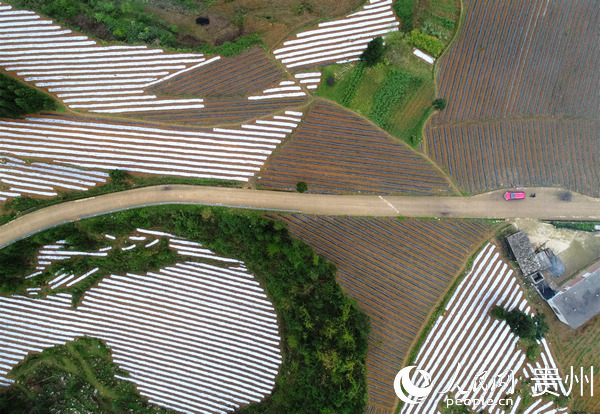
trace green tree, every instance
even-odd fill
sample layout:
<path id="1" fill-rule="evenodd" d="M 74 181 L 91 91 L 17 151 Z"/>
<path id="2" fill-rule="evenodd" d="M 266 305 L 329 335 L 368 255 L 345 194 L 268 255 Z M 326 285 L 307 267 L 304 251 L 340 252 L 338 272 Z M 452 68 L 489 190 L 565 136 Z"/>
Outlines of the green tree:
<path id="1" fill-rule="evenodd" d="M 299 193 L 304 193 L 306 190 L 307 192 L 308 187 L 306 183 L 302 181 L 297 183 L 296 188 Z"/>
<path id="2" fill-rule="evenodd" d="M 365 63 L 365 65 L 369 67 L 373 66 L 379 62 L 382 58 L 384 50 L 383 40 L 382 37 L 376 37 L 369 42 L 365 50 L 360 57 L 360 60 Z"/>
<path id="3" fill-rule="evenodd" d="M 447 103 L 446 99 L 442 98 L 437 98 L 432 102 L 432 106 L 437 110 L 441 111 L 445 109 L 447 105 Z"/>

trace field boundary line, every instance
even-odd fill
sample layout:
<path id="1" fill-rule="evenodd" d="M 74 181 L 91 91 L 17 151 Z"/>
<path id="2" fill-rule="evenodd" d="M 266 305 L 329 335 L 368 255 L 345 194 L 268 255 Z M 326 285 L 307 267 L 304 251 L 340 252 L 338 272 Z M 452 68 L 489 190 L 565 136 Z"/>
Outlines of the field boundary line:
<path id="1" fill-rule="evenodd" d="M 447 304 L 454 294 L 462 281 L 468 274 L 471 271 L 474 260 L 484 247 L 494 239 L 499 231 L 511 224 L 504 223 L 492 227 L 487 233 L 487 237 L 475 248 L 471 250 L 469 257 L 457 272 L 454 279 L 442 297 L 429 313 L 426 318 L 427 322 L 422 327 L 411 344 L 409 353 L 403 362 L 403 366 L 409 366 L 414 362 L 420 350 L 436 321 L 443 313 Z M 393 409 L 395 414 L 399 414 L 404 404 L 398 399 L 396 399 L 396 404 Z"/>
<path id="2" fill-rule="evenodd" d="M 447 182 L 454 193 L 454 195 L 462 196 L 462 193 L 458 187 L 447 173 L 425 153 L 416 149 L 402 140 L 391 135 L 391 134 L 380 127 L 368 118 L 347 107 L 340 104 L 339 103 L 323 97 L 318 97 L 313 100 L 316 101 L 321 100 L 334 105 L 339 108 L 346 110 L 359 117 L 365 122 L 369 124 L 390 139 L 395 145 L 399 145 L 399 141 L 409 150 L 424 158 L 424 160 L 437 170 Z"/>

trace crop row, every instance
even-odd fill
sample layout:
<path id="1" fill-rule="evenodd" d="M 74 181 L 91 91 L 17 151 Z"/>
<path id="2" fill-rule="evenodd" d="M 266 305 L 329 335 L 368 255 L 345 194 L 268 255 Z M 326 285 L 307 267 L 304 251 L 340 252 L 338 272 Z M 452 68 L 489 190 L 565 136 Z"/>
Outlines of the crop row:
<path id="1" fill-rule="evenodd" d="M 433 388 L 430 394 L 422 404 L 416 405 L 405 404 L 401 413 L 436 413 L 448 392 L 457 395 L 459 389 L 468 390 L 477 383 L 477 377 L 485 370 L 483 387 L 474 388 L 461 398 L 469 398 L 471 410 L 485 409 L 491 413 L 503 413 L 503 407 L 498 405 L 498 401 L 509 393 L 511 384 L 509 376 L 512 371 L 517 384 L 525 364 L 525 353 L 517 344 L 518 340 L 506 323 L 489 316 L 490 309 L 495 306 L 501 306 L 509 310 L 517 308 L 530 315 L 531 310 L 515 277 L 513 271 L 499 256 L 498 248 L 488 243 L 474 261 L 472 269 L 459 286 L 446 306 L 444 315 L 439 317 L 419 353 L 415 362 L 418 367 L 431 375 Z M 541 359 L 547 368 L 555 369 L 556 365 L 544 339 Z M 538 413 L 557 412 L 552 401 Z M 417 386 L 426 385 L 420 376 L 414 381 Z M 494 386 L 489 386 L 490 381 L 497 381 L 500 374 L 503 383 L 496 382 Z M 476 404 L 490 400 L 495 403 L 484 406 Z M 519 408 L 520 398 L 513 407 L 512 413 Z M 541 398 L 533 406 L 540 403 Z"/>
<path id="2" fill-rule="evenodd" d="M 8 198 L 23 196 L 57 196 L 57 190 L 77 190 L 84 191 L 106 181 L 108 174 L 104 172 L 82 170 L 70 167 L 38 162 L 28 163 L 13 157 L 4 157 L 0 156 L 0 181 L 9 188 L 5 190 L 0 189 L 0 201 L 4 201 Z"/>
<path id="3" fill-rule="evenodd" d="M 448 183 L 440 173 L 417 153 L 401 142 L 394 141 L 372 125 L 346 110 L 329 103 L 318 102 L 314 107 L 288 143 L 271 159 L 260 180 L 261 185 L 274 189 L 293 189 L 300 180 L 306 182 L 310 192 L 333 193 L 346 191 L 376 193 L 407 193 L 426 194 L 447 193 L 451 191 Z"/>
<path id="4" fill-rule="evenodd" d="M 299 96 L 295 97 L 289 97 L 265 99 L 261 100 L 249 100 L 246 98 L 230 97 L 218 98 L 209 98 L 204 101 L 204 107 L 201 109 L 179 109 L 143 112 L 139 112 L 123 115 L 137 118 L 141 118 L 145 120 L 166 123 L 191 125 L 202 124 L 216 124 L 248 121 L 263 117 L 284 109 L 295 108 L 306 104 L 307 100 L 307 96 Z"/>
<path id="5" fill-rule="evenodd" d="M 284 42 L 282 47 L 272 53 L 287 67 L 293 69 L 345 62 L 358 59 L 370 41 L 374 38 L 398 30 L 399 23 L 395 16 L 391 6 L 392 0 L 371 0 L 362 9 L 341 19 L 320 23 L 316 28 L 298 33 L 295 38 Z"/>
<path id="6" fill-rule="evenodd" d="M 161 99 L 145 93 L 146 88 L 189 70 L 214 62 L 218 57 L 207 60 L 202 54 L 167 54 L 159 49 L 149 49 L 145 46 L 103 46 L 85 36 L 77 35 L 30 11 L 13 9 L 0 3 L 0 67 L 9 72 L 15 72 L 20 78 L 54 94 L 71 108 L 103 113 L 127 113 L 141 111 L 159 111 L 165 109 L 180 109 L 203 108 L 202 99 Z"/>
<path id="7" fill-rule="evenodd" d="M 246 95 L 252 92 L 256 92 L 276 84 L 283 75 L 275 64 L 269 59 L 264 50 L 255 48 L 234 57 L 221 59 L 213 64 L 199 67 L 188 71 L 150 88 L 151 92 L 174 96 L 179 94 L 203 96 L 207 97 L 214 96 L 225 96 Z"/>
<path id="8" fill-rule="evenodd" d="M 0 121 L 0 143 L 3 152 L 20 157 L 32 157 L 48 159 L 60 164 L 69 164 L 81 167 L 107 170 L 116 169 L 141 173 L 201 178 L 210 178 L 240 181 L 248 181 L 262 166 L 266 159 L 287 134 L 292 132 L 300 121 L 301 113 L 287 111 L 285 116 L 277 116 L 243 125 L 239 128 L 186 129 L 180 128 L 169 129 L 141 123 L 134 124 L 112 123 L 74 117 L 41 117 L 10 121 Z"/>
<path id="9" fill-rule="evenodd" d="M 242 404 L 259 401 L 271 392 L 281 361 L 277 320 L 272 306 L 263 290 L 240 261 L 229 265 L 219 266 L 197 262 L 180 263 L 146 275 L 129 274 L 125 276 L 111 275 L 89 290 L 77 310 L 71 309 L 71 294 L 60 293 L 43 299 L 35 299 L 18 296 L 0 298 L 0 306 L 3 316 L 3 325 L 0 329 L 0 385 L 9 385 L 12 381 L 7 375 L 9 370 L 29 354 L 86 335 L 102 339 L 111 348 L 114 361 L 130 374 L 125 379 L 133 382 L 141 394 L 160 406 L 191 413 L 214 413 L 234 410 Z M 201 245 L 181 239 L 171 239 L 174 245 L 200 252 Z M 52 283 L 63 284 L 57 277 Z M 142 236 L 135 236 L 135 241 L 141 241 Z M 213 259 L 219 257 L 210 252 Z"/>
<path id="10" fill-rule="evenodd" d="M 460 220 L 431 221 L 414 219 L 397 220 L 391 219 L 344 218 L 323 216 L 312 217 L 297 215 L 270 215 L 284 221 L 293 235 L 311 244 L 317 253 L 321 254 L 336 264 L 338 268 L 337 279 L 347 294 L 355 299 L 362 310 L 370 317 L 371 327 L 367 360 L 367 371 L 369 406 L 366 412 L 381 413 L 391 413 L 395 402 L 393 380 L 409 350 L 410 345 L 426 320 L 427 315 L 446 289 L 451 280 L 466 260 L 469 251 L 482 242 L 490 227 L 484 222 Z"/>
<path id="11" fill-rule="evenodd" d="M 508 3 L 500 0 L 482 2 L 469 2 L 459 38 L 441 60 L 438 82 L 440 95 L 448 100 L 448 108 L 440 113 L 433 124 L 479 119 L 491 119 L 527 116 L 572 116 L 598 119 L 600 115 L 600 85 L 597 81 L 597 63 L 600 52 L 600 10 L 593 2 L 585 1 L 554 2 L 521 0 Z"/>
<path id="12" fill-rule="evenodd" d="M 455 124 L 436 126 L 428 125 L 426 132 L 430 155 L 441 166 L 467 191 L 472 193 L 483 192 L 496 188 L 520 186 L 557 186 L 570 188 L 579 192 L 596 196 L 600 196 L 600 141 L 599 124 L 593 121 L 546 119 L 531 119 L 529 120 L 506 120 L 476 124 Z"/>

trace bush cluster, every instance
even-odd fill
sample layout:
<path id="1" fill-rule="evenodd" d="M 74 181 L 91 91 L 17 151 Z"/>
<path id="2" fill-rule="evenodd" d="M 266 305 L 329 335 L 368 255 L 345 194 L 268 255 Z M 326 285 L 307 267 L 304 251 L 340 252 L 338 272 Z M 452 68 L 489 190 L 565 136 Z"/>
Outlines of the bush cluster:
<path id="1" fill-rule="evenodd" d="M 410 45 L 414 47 L 424 51 L 435 57 L 439 56 L 444 46 L 443 42 L 439 39 L 433 36 L 423 33 L 417 29 L 413 29 L 407 37 L 407 40 Z"/>
<path id="2" fill-rule="evenodd" d="M 417 0 L 398 0 L 394 2 L 393 7 L 397 16 L 401 20 L 402 24 L 401 28 L 403 32 L 408 33 L 413 29 L 413 17 Z"/>

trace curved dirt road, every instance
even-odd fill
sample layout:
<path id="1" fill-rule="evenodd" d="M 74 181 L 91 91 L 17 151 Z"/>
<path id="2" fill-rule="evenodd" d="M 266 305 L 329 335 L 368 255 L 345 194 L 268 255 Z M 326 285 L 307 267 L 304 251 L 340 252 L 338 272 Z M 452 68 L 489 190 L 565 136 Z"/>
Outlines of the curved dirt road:
<path id="1" fill-rule="evenodd" d="M 537 197 L 524 200 L 507 202 L 502 198 L 503 190 L 471 197 L 429 197 L 358 195 L 328 195 L 308 194 L 214 187 L 203 187 L 184 185 L 170 185 L 141 188 L 59 204 L 29 213 L 0 227 L 0 247 L 31 234 L 62 223 L 117 210 L 155 204 L 187 203 L 301 212 L 309 214 L 373 216 L 450 217 L 473 218 L 519 218 L 600 220 L 600 200 L 573 193 L 571 201 L 562 201 L 559 196 L 562 190 L 546 188 L 527 189 L 537 193 Z"/>

